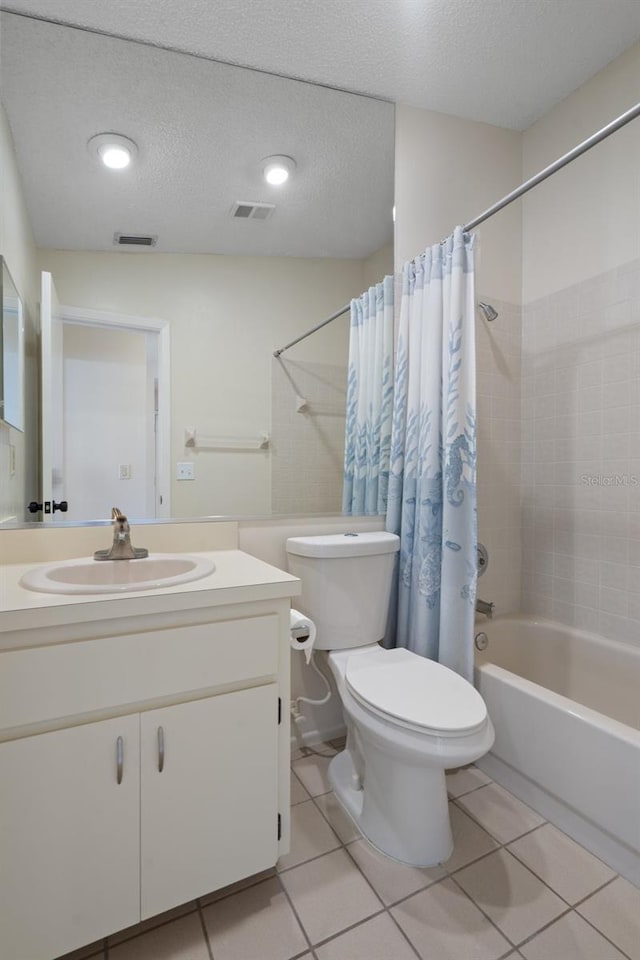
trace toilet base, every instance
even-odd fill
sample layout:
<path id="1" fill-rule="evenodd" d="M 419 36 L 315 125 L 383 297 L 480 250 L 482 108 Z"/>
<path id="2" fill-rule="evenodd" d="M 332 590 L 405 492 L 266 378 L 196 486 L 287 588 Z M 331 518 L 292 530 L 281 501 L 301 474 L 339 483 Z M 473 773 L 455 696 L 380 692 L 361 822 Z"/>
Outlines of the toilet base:
<path id="1" fill-rule="evenodd" d="M 358 789 L 358 778 L 350 751 L 346 749 L 332 759 L 329 768 L 329 780 L 339 801 L 367 839 L 386 856 L 405 864 L 420 867 L 434 866 L 449 859 L 453 850 L 453 839 L 451 831 L 444 769 L 424 767 L 397 761 L 386 752 L 368 751 L 363 786 Z"/>

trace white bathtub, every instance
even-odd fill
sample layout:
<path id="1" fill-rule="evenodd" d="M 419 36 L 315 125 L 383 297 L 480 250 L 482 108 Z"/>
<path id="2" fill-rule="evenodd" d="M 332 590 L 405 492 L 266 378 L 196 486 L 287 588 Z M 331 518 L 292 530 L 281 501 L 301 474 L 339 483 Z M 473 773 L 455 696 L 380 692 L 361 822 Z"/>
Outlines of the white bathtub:
<path id="1" fill-rule="evenodd" d="M 486 651 L 476 654 L 476 684 L 487 705 L 496 733 L 494 748 L 478 765 L 488 774 L 609 864 L 613 869 L 640 886 L 640 649 L 579 631 L 548 621 L 505 616 L 476 627 L 490 637 Z"/>

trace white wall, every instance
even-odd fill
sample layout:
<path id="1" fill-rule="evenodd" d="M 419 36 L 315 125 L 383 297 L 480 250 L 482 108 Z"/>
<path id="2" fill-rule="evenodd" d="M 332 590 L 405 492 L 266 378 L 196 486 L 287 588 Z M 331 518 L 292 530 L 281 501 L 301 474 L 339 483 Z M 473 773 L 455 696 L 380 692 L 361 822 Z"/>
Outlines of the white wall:
<path id="1" fill-rule="evenodd" d="M 520 445 L 521 209 L 517 202 L 477 229 L 476 260 L 476 298 L 494 303 L 501 317 L 489 325 L 478 312 L 477 323 L 478 464 L 478 496 L 479 538 L 490 550 L 490 565 L 478 588 L 483 599 L 495 602 L 498 613 L 520 609 L 521 520 L 519 497 Z M 449 235 L 455 225 L 467 222 L 521 183 L 521 133 L 401 105 L 396 109 L 396 210 L 395 257 L 397 272 L 404 262 Z"/>
<path id="2" fill-rule="evenodd" d="M 172 255 L 149 253 L 83 253 L 41 250 L 40 267 L 52 272 L 61 303 L 168 320 L 171 324 L 172 394 L 172 475 L 177 461 L 194 460 L 196 481 L 172 481 L 171 516 L 270 514 L 271 507 L 271 474 L 269 453 L 212 452 L 184 447 L 184 429 L 189 426 L 206 436 L 257 435 L 270 430 L 272 352 L 361 293 L 365 286 L 363 261 L 284 258 L 242 258 L 206 255 Z M 287 353 L 287 359 L 329 363 L 344 362 L 347 355 L 348 319 L 341 318 Z"/>
<path id="3" fill-rule="evenodd" d="M 396 108 L 395 198 L 396 209 L 395 252 L 396 270 L 400 270 L 403 263 L 448 236 L 456 225 L 468 222 L 521 182 L 521 133 L 400 104 Z M 478 286 L 483 293 L 519 304 L 521 293 L 521 213 L 517 202 L 477 229 L 478 245 Z"/>
<path id="4" fill-rule="evenodd" d="M 523 197 L 523 302 L 527 303 L 628 263 L 640 255 L 640 120 L 635 120 Z M 640 46 L 639 42 L 564 100 L 528 129 L 523 135 L 523 164 L 525 177 L 531 176 L 637 103 L 640 95 Z"/>
<path id="5" fill-rule="evenodd" d="M 20 432 L 0 422 L 0 522 L 13 517 L 24 520 L 25 504 L 37 496 L 37 469 L 35 433 L 37 429 L 37 366 L 35 329 L 36 307 L 38 296 L 36 261 L 36 251 L 22 190 L 10 130 L 4 109 L 0 103 L 0 253 L 4 257 L 17 289 L 23 301 L 25 326 L 25 432 Z M 15 450 L 16 471 L 13 475 L 10 470 L 10 446 Z"/>
<path id="6" fill-rule="evenodd" d="M 522 499 L 523 505 L 523 605 L 529 612 L 629 643 L 640 643 L 640 320 L 640 120 L 636 120 L 530 193 L 524 202 L 523 245 L 524 286 L 522 415 L 523 425 Z M 636 45 L 524 132 L 525 173 L 530 175 L 637 103 L 640 86 L 640 43 Z"/>

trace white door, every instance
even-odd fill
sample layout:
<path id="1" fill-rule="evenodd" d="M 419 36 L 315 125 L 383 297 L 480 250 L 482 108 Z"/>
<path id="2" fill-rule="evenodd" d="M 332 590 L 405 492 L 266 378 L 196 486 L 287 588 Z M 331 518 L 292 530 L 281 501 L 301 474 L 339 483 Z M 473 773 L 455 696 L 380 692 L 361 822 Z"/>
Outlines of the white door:
<path id="1" fill-rule="evenodd" d="M 64 457 L 63 350 L 63 326 L 59 304 L 51 274 L 44 271 L 41 276 L 41 308 L 40 312 L 41 332 L 41 487 L 40 491 L 41 517 L 47 520 L 63 518 L 65 508 L 58 505 L 65 504 Z"/>
<path id="2" fill-rule="evenodd" d="M 278 831 L 277 684 L 267 685 L 152 711 L 141 714 L 141 914 L 142 920 L 274 865 L 278 855 Z"/>
<path id="3" fill-rule="evenodd" d="M 41 413 L 41 519 L 83 521 L 109 518 L 112 506 L 118 506 L 130 519 L 169 517 L 170 412 L 169 327 L 165 321 L 105 313 L 87 308 L 59 306 L 51 274 L 43 272 L 41 286 L 41 372 L 42 388 Z M 112 355 L 119 339 L 128 342 L 115 364 Z"/>
<path id="4" fill-rule="evenodd" d="M 0 954 L 13 960 L 48 960 L 139 921 L 139 714 L 0 743 Z M 122 737 L 122 777 L 118 784 L 117 747 Z"/>

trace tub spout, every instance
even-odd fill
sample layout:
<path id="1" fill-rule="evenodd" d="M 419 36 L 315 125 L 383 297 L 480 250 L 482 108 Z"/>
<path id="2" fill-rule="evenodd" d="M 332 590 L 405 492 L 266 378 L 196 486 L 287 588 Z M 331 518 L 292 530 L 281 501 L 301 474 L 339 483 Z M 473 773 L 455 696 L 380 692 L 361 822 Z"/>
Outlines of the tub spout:
<path id="1" fill-rule="evenodd" d="M 493 602 L 487 602 L 477 598 L 475 609 L 477 613 L 483 614 L 490 618 L 493 616 L 494 604 Z"/>

